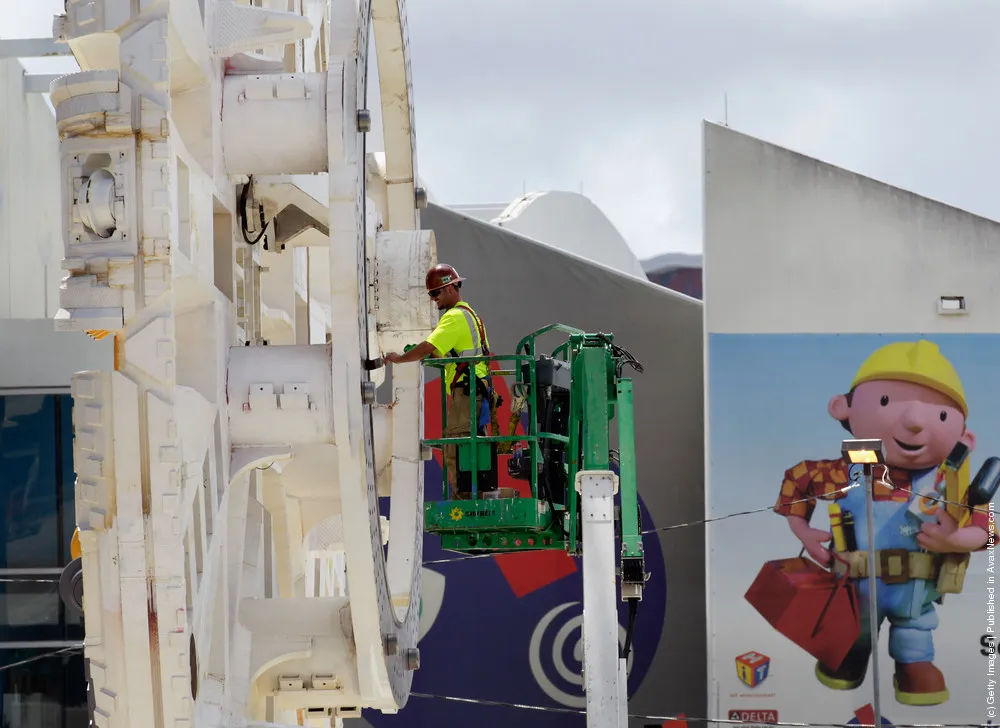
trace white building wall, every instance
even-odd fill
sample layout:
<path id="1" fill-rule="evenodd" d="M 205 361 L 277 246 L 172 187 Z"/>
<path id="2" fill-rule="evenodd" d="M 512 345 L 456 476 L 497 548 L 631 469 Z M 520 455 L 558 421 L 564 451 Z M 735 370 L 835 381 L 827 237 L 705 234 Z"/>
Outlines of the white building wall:
<path id="1" fill-rule="evenodd" d="M 79 371 L 110 370 L 114 365 L 114 343 L 111 337 L 96 341 L 82 333 L 56 331 L 51 320 L 36 318 L 18 320 L 0 319 L 0 394 L 29 390 L 69 389 L 72 375 Z"/>
<path id="2" fill-rule="evenodd" d="M 59 142 L 53 113 L 42 94 L 23 93 L 23 68 L 17 59 L 0 59 L 0 392 L 6 392 L 69 387 L 70 378 L 75 371 L 108 369 L 113 366 L 113 339 L 95 341 L 83 334 L 56 332 L 52 319 L 58 309 L 63 250 L 60 207 Z"/>
<path id="3" fill-rule="evenodd" d="M 713 124 L 705 124 L 705 296 L 708 333 L 858 332 L 1000 333 L 1000 288 L 995 275 L 1000 266 L 1000 224 Z M 966 316 L 938 316 L 937 303 L 940 296 L 965 296 L 970 310 Z"/>
<path id="4" fill-rule="evenodd" d="M 58 308 L 58 289 L 62 276 L 61 266 L 62 248 L 59 181 L 58 138 L 53 114 L 42 94 L 23 94 L 23 68 L 17 59 L 0 59 L 0 319 L 14 318 L 25 319 L 51 318 Z"/>

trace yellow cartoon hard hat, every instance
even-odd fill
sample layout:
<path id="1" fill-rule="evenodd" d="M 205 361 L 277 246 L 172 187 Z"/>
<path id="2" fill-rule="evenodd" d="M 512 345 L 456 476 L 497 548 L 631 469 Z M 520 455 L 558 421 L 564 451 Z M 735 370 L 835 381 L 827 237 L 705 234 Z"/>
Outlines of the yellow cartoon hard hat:
<path id="1" fill-rule="evenodd" d="M 852 390 L 862 383 L 874 380 L 892 380 L 909 382 L 922 385 L 946 395 L 958 404 L 964 416 L 968 417 L 968 409 L 961 380 L 950 361 L 940 353 L 938 346 L 930 341 L 922 340 L 915 342 L 899 342 L 886 345 L 873 352 L 860 367 L 851 386 Z"/>

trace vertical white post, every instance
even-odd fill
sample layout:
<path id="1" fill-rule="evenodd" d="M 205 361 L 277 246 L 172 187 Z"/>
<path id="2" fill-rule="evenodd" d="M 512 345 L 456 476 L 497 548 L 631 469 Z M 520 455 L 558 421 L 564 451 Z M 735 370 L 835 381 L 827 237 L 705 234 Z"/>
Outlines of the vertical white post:
<path id="1" fill-rule="evenodd" d="M 619 658 L 619 671 L 618 675 L 619 687 L 619 728 L 627 728 L 628 724 L 628 705 L 627 668 L 628 660 L 624 658 Z"/>
<path id="2" fill-rule="evenodd" d="M 867 489 L 866 498 L 866 508 L 868 551 L 869 618 L 870 622 L 871 656 L 872 664 L 874 727 L 881 728 L 880 691 L 880 676 L 878 646 L 878 618 L 874 523 L 873 507 L 874 491 L 874 481 L 873 469 L 870 464 L 864 464 L 864 471 Z"/>
<path id="3" fill-rule="evenodd" d="M 583 565 L 584 609 L 583 629 L 584 635 L 584 662 L 587 721 L 587 728 L 624 728 L 628 722 L 621 723 L 623 714 L 618 634 L 619 626 L 616 603 L 614 496 L 618 489 L 618 477 L 611 471 L 583 471 L 577 474 L 576 490 L 581 494 L 580 508 L 584 549 Z"/>

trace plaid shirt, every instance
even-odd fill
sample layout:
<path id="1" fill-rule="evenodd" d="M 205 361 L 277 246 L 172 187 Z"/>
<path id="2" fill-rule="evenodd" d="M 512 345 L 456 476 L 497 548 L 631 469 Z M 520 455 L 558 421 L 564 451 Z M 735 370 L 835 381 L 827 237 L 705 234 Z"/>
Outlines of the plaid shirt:
<path id="1" fill-rule="evenodd" d="M 786 470 L 778 499 L 774 509 L 776 513 L 785 516 L 798 516 L 810 521 L 818 499 L 829 501 L 839 500 L 845 496 L 844 490 L 849 484 L 850 464 L 843 458 L 829 460 L 805 460 Z M 884 479 L 884 467 L 875 468 L 875 483 L 872 498 L 877 501 L 908 502 L 912 494 L 910 471 L 890 466 L 888 482 Z M 980 528 L 995 541 L 997 537 L 997 526 L 992 524 L 985 506 L 974 509 L 969 525 Z M 985 544 L 980 550 L 986 550 Z"/>

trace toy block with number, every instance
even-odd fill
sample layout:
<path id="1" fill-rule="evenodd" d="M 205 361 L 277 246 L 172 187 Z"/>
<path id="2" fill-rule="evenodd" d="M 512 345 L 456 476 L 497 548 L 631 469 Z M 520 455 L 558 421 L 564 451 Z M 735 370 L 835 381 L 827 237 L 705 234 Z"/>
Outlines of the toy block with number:
<path id="1" fill-rule="evenodd" d="M 737 675 L 741 681 L 750 687 L 755 687 L 765 680 L 768 675 L 770 663 L 770 658 L 760 653 L 752 651 L 742 654 L 736 658 Z"/>

